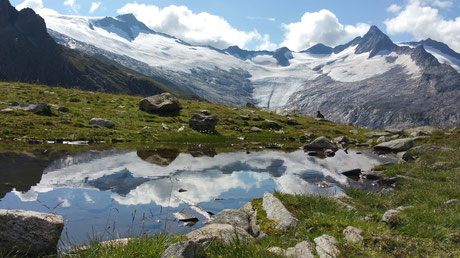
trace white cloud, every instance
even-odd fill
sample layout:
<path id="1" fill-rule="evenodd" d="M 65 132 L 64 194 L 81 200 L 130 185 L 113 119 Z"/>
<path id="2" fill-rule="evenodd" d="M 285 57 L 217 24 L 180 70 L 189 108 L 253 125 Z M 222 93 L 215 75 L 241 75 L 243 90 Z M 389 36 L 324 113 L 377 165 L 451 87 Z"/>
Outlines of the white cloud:
<path id="1" fill-rule="evenodd" d="M 278 47 L 278 45 L 270 41 L 270 35 L 266 34 L 264 34 L 260 39 L 261 43 L 258 46 L 257 45 L 255 50 L 267 50 L 271 51 L 277 49 Z"/>
<path id="2" fill-rule="evenodd" d="M 102 2 L 92 2 L 91 5 L 89 12 L 89 13 L 93 13 L 94 11 L 100 7 L 101 3 Z"/>
<path id="3" fill-rule="evenodd" d="M 360 36 L 366 33 L 370 27 L 368 24 L 360 23 L 355 26 L 349 25 L 342 25 L 334 14 L 328 10 L 324 9 L 317 12 L 311 12 L 313 13 L 306 12 L 303 16 L 300 21 L 288 24 L 283 24 L 284 29 L 286 30 L 285 39 L 281 44 L 293 50 L 298 51 L 306 49 L 318 43 L 321 43 L 332 46 L 342 43 L 355 37 Z"/>
<path id="4" fill-rule="evenodd" d="M 62 3 L 66 6 L 68 6 L 74 13 L 78 13 L 78 12 L 80 8 L 80 6 L 74 2 L 76 1 L 74 0 L 67 0 Z"/>
<path id="5" fill-rule="evenodd" d="M 71 204 L 68 199 L 59 197 L 58 200 L 60 205 L 58 206 L 61 207 L 66 208 L 71 207 Z"/>
<path id="6" fill-rule="evenodd" d="M 389 34 L 392 35 L 404 33 L 410 33 L 418 40 L 429 38 L 443 42 L 449 45 L 453 49 L 458 52 L 460 52 L 460 16 L 450 20 L 443 17 L 439 14 L 439 10 L 433 7 L 428 5 L 430 2 L 418 0 L 411 0 L 399 14 L 392 18 L 385 20 L 386 29 Z M 434 1 L 430 3 L 434 5 Z"/>
<path id="7" fill-rule="evenodd" d="M 31 8 L 35 10 L 41 9 L 43 8 L 43 4 L 42 0 L 25 0 L 25 1 L 17 5 L 16 8 L 19 10 L 26 8 Z"/>
<path id="8" fill-rule="evenodd" d="M 65 6 L 70 6 L 71 7 L 75 5 L 75 0 L 66 0 L 64 3 Z"/>
<path id="9" fill-rule="evenodd" d="M 188 7 L 171 5 L 162 9 L 154 5 L 150 5 L 130 3 L 118 10 L 119 14 L 133 13 L 139 20 L 143 22 L 153 30 L 175 36 L 189 43 L 199 45 L 210 45 L 221 49 L 232 45 L 236 45 L 243 48 L 250 43 L 261 44 L 267 44 L 263 40 L 267 38 L 259 34 L 256 30 L 250 31 L 241 31 L 231 26 L 224 18 L 204 12 L 200 13 L 193 13 Z"/>
<path id="10" fill-rule="evenodd" d="M 397 4 L 393 4 L 387 8 L 387 10 L 388 12 L 397 13 L 402 9 L 402 6 L 396 5 Z"/>
<path id="11" fill-rule="evenodd" d="M 34 10 L 36 12 L 40 14 L 45 14 L 52 15 L 59 14 L 54 10 L 46 8 L 43 7 L 43 1 L 41 0 L 25 0 L 25 1 L 17 5 L 16 8 L 17 10 L 21 10 L 25 8 L 30 8 Z"/>
<path id="12" fill-rule="evenodd" d="M 263 20 L 273 22 L 277 21 L 276 20 L 276 18 L 268 17 L 260 17 L 248 16 L 247 19 L 252 20 Z"/>
<path id="13" fill-rule="evenodd" d="M 445 1 L 435 0 L 433 3 L 434 6 L 441 8 L 447 8 L 452 6 L 454 4 L 450 1 Z"/>

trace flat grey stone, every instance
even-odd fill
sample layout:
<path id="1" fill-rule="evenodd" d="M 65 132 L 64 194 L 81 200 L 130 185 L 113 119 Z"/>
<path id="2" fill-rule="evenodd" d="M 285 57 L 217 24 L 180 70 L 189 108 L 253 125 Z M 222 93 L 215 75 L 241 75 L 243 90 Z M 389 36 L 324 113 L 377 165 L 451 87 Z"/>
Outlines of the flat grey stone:
<path id="1" fill-rule="evenodd" d="M 207 244 L 214 240 L 222 241 L 225 243 L 230 243 L 237 238 L 241 241 L 245 242 L 254 240 L 255 239 L 244 230 L 244 229 L 227 224 L 208 224 L 202 228 L 195 230 L 191 232 L 186 235 L 188 240 L 203 244 Z"/>
<path id="2" fill-rule="evenodd" d="M 389 152 L 401 152 L 406 151 L 413 147 L 415 143 L 414 144 L 414 139 L 410 138 L 404 138 L 402 139 L 398 139 L 378 144 L 379 145 L 374 146 L 374 150 L 376 151 Z"/>

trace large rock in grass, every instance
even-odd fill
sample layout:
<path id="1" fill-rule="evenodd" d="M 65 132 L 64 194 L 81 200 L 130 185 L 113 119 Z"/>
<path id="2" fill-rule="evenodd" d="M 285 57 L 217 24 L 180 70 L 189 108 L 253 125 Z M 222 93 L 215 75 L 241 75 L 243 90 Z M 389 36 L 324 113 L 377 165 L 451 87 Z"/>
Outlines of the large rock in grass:
<path id="1" fill-rule="evenodd" d="M 401 152 L 406 151 L 413 147 L 415 145 L 414 140 L 415 139 L 409 138 L 405 138 L 401 139 L 398 139 L 378 144 L 379 145 L 374 146 L 374 150 L 378 152 Z"/>
<path id="2" fill-rule="evenodd" d="M 0 250 L 11 254 L 12 255 L 22 255 L 33 256 L 52 255 L 57 253 L 57 244 L 64 226 L 64 221 L 61 215 L 48 214 L 30 211 L 16 210 L 0 210 Z"/>
<path id="3" fill-rule="evenodd" d="M 271 120 L 264 120 L 266 121 L 262 122 L 261 127 L 265 129 L 271 129 L 278 130 L 282 129 L 282 128 L 281 124 L 275 121 Z"/>
<path id="4" fill-rule="evenodd" d="M 338 150 L 337 145 L 335 144 L 329 139 L 326 137 L 322 136 L 315 139 L 315 140 L 310 143 L 303 146 L 303 149 L 307 151 L 323 151 L 327 149 L 333 150 L 334 152 Z"/>
<path id="5" fill-rule="evenodd" d="M 101 118 L 92 118 L 89 122 L 89 124 L 93 125 L 97 125 L 102 127 L 111 128 L 115 127 L 115 123 L 109 120 Z"/>
<path id="6" fill-rule="evenodd" d="M 240 210 L 229 209 L 225 209 L 217 214 L 216 216 L 208 221 L 207 224 L 229 224 L 243 229 L 248 232 L 250 232 L 250 217 L 244 212 Z"/>
<path id="7" fill-rule="evenodd" d="M 217 116 L 206 113 L 201 112 L 193 115 L 191 119 L 189 121 L 189 125 L 191 129 L 204 133 L 213 134 L 215 133 L 215 127 L 219 120 Z"/>
<path id="8" fill-rule="evenodd" d="M 277 228 L 283 230 L 287 230 L 294 227 L 298 224 L 298 220 L 294 217 L 292 215 L 286 208 L 279 199 L 274 196 L 270 193 L 265 193 L 263 197 L 263 208 L 266 212 L 267 218 L 274 221 L 278 223 Z"/>
<path id="9" fill-rule="evenodd" d="M 230 243 L 237 239 L 242 242 L 251 241 L 255 239 L 244 230 L 244 229 L 227 224 L 209 224 L 202 228 L 195 230 L 191 232 L 186 235 L 189 240 L 198 243 L 204 244 L 208 244 L 213 241 L 217 240 L 226 243 Z"/>
<path id="10" fill-rule="evenodd" d="M 139 103 L 139 109 L 146 112 L 151 113 L 170 113 L 179 111 L 182 107 L 178 99 L 171 94 L 169 93 L 161 93 L 163 94 L 156 95 L 142 99 Z"/>

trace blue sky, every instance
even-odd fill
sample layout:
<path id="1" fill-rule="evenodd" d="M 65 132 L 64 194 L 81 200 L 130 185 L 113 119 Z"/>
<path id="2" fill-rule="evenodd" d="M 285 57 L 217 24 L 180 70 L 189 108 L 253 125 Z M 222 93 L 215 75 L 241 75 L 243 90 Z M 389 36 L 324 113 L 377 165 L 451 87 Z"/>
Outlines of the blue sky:
<path id="1" fill-rule="evenodd" d="M 263 0 L 138 0 L 134 1 L 112 0 L 10 0 L 13 5 L 31 6 L 35 9 L 42 8 L 52 9 L 61 14 L 91 16 L 115 16 L 121 13 L 132 12 L 143 22 L 155 30 L 167 33 L 196 44 L 209 44 L 222 48 L 229 45 L 238 45 L 247 49 L 268 48 L 275 48 L 286 45 L 291 49 L 300 50 L 317 43 L 332 45 L 343 43 L 366 31 L 369 25 L 376 25 L 396 42 L 423 39 L 429 37 L 445 42 L 460 52 L 460 0 L 354 0 L 350 1 L 332 0 L 315 1 L 311 0 Z M 189 17 L 179 25 L 177 21 L 182 20 L 181 15 Z M 207 13 L 210 17 L 198 14 Z M 92 6 L 97 8 L 90 12 Z M 153 17 L 164 17 L 159 20 Z M 192 24 L 201 22 L 201 25 Z M 156 7 L 151 9 L 145 7 Z"/>

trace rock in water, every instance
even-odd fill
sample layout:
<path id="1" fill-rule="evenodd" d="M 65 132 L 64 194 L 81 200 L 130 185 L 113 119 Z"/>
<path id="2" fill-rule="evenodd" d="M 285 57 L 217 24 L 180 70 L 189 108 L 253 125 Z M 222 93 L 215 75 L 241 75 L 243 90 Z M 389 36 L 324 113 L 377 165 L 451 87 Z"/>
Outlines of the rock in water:
<path id="1" fill-rule="evenodd" d="M 175 112 L 179 111 L 182 107 L 178 99 L 171 94 L 169 93 L 161 93 L 163 94 L 156 95 L 146 98 L 142 99 L 139 103 L 139 109 L 146 112 L 151 113 L 166 113 Z"/>
<path id="2" fill-rule="evenodd" d="M 263 197 L 263 208 L 267 214 L 267 218 L 274 221 L 278 223 L 277 228 L 284 230 L 287 230 L 291 228 L 297 226 L 298 220 L 294 217 L 292 215 L 281 202 L 281 201 L 274 196 L 270 193 L 265 193 Z"/>
<path id="3" fill-rule="evenodd" d="M 201 113 L 195 113 L 189 121 L 189 125 L 191 129 L 204 133 L 213 134 L 215 133 L 215 127 L 219 120 L 215 115 L 208 115 Z"/>
<path id="4" fill-rule="evenodd" d="M 399 139 L 386 142 L 378 144 L 379 145 L 374 146 L 374 150 L 378 152 L 401 152 L 406 151 L 413 147 L 414 145 L 414 140 L 411 138 L 402 138 L 404 139 Z"/>
<path id="5" fill-rule="evenodd" d="M 57 250 L 57 244 L 64 226 L 64 221 L 61 215 L 48 214 L 30 211 L 16 210 L 0 210 L 0 250 L 8 252 L 11 251 L 11 255 L 17 255 L 15 254 L 32 256 L 51 255 L 56 254 Z"/>
<path id="6" fill-rule="evenodd" d="M 204 250 L 202 246 L 192 241 L 182 241 L 184 242 L 179 242 L 172 245 L 168 247 L 162 255 L 161 258 L 179 258 L 200 257 L 204 257 Z"/>
<path id="7" fill-rule="evenodd" d="M 101 118 L 92 118 L 89 122 L 89 124 L 92 124 L 97 125 L 102 127 L 111 128 L 115 127 L 115 123 L 109 120 Z"/>

